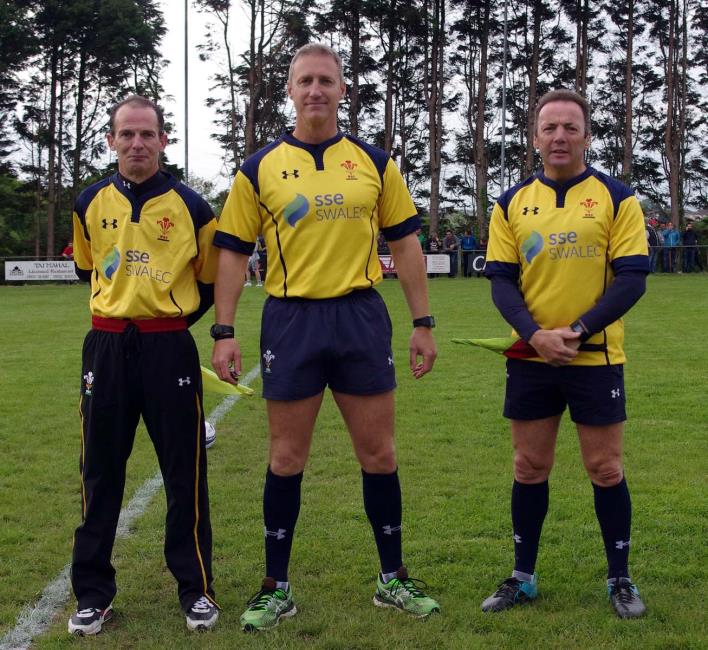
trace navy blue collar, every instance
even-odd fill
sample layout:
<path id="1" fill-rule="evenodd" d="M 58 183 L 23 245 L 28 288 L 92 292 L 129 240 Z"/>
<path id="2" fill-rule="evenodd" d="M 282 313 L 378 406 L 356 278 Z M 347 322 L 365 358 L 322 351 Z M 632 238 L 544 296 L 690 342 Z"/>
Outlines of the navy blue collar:
<path id="1" fill-rule="evenodd" d="M 299 140 L 293 136 L 293 130 L 285 132 L 282 136 L 282 140 L 288 144 L 306 150 L 311 154 L 315 161 L 316 170 L 324 170 L 323 156 L 327 148 L 339 142 L 345 135 L 340 131 L 331 138 L 317 144 L 306 143 Z"/>

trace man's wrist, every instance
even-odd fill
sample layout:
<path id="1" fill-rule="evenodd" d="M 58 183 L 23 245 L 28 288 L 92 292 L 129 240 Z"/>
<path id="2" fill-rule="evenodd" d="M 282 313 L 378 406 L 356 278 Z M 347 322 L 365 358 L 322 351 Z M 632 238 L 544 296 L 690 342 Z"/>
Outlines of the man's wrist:
<path id="1" fill-rule="evenodd" d="M 429 329 L 433 329 L 436 325 L 434 317 L 432 315 L 428 315 L 419 318 L 413 319 L 412 323 L 414 328 L 421 327 Z"/>
<path id="2" fill-rule="evenodd" d="M 210 336 L 216 341 L 227 339 L 233 339 L 235 336 L 235 330 L 233 326 L 221 324 L 216 323 L 210 327 Z"/>
<path id="3" fill-rule="evenodd" d="M 592 334 L 580 318 L 575 321 L 569 326 L 572 331 L 580 334 L 579 341 L 583 342 L 587 341 L 592 335 Z"/>

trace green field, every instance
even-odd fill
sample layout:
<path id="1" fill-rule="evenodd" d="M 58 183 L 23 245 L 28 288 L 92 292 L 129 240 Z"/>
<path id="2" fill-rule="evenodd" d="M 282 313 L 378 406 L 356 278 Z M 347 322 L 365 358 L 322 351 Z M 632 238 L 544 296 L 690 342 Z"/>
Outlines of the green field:
<path id="1" fill-rule="evenodd" d="M 96 639 L 69 638 L 65 627 L 73 599 L 33 648 L 358 648 L 704 648 L 708 646 L 704 584 L 708 578 L 706 478 L 708 474 L 708 349 L 704 338 L 708 315 L 708 276 L 650 276 L 648 293 L 626 319 L 628 365 L 625 371 L 629 417 L 626 434 L 626 473 L 634 503 L 631 567 L 650 611 L 644 619 L 622 622 L 613 615 L 604 593 L 605 563 L 590 484 L 583 472 L 574 428 L 564 419 L 538 568 L 540 597 L 533 605 L 497 615 L 482 614 L 478 605 L 510 571 L 513 557 L 509 517 L 512 454 L 507 424 L 501 416 L 504 374 L 502 357 L 448 342 L 454 337 L 505 335 L 508 330 L 490 303 L 488 283 L 483 279 L 430 280 L 432 311 L 436 316 L 439 357 L 433 372 L 416 383 L 406 373 L 409 318 L 396 280 L 387 280 L 380 286 L 394 321 L 394 349 L 398 366 L 397 443 L 404 500 L 404 554 L 411 575 L 424 579 L 444 610 L 442 615 L 422 622 L 371 605 L 376 573 L 375 545 L 362 507 L 360 476 L 347 435 L 330 397 L 325 400 L 303 484 L 302 509 L 295 540 L 290 576 L 300 614 L 270 633 L 247 637 L 237 627 L 244 602 L 257 590 L 263 573 L 261 495 L 267 450 L 265 408 L 260 397 L 242 400 L 217 424 L 218 440 L 209 455 L 215 586 L 223 613 L 216 630 L 206 635 L 189 634 L 176 599 L 176 587 L 162 557 L 164 495 L 160 491 L 128 536 L 115 545 L 119 589 L 114 619 Z M 78 405 L 81 344 L 89 322 L 85 285 L 0 286 L 0 435 L 0 639 L 13 627 L 24 604 L 35 602 L 70 559 L 73 530 L 80 518 Z M 254 287 L 245 291 L 237 322 L 246 372 L 256 365 L 262 292 Z M 131 460 L 125 502 L 158 468 L 146 434 L 140 430 Z M 206 366 L 210 358 L 209 314 L 193 328 Z M 219 404 L 218 397 L 206 396 L 207 415 Z"/>

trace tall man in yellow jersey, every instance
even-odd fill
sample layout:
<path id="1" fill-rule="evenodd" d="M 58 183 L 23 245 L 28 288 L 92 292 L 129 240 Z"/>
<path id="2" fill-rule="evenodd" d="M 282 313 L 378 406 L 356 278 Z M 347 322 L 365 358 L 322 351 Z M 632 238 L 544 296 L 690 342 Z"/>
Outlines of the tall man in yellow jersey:
<path id="1" fill-rule="evenodd" d="M 92 326 L 83 345 L 81 403 L 82 437 L 81 456 L 82 524 L 76 529 L 71 574 L 78 605 L 68 624 L 70 634 L 96 634 L 111 615 L 112 602 L 117 590 L 111 556 L 124 490 L 126 468 L 139 418 L 143 419 L 158 456 L 168 502 L 164 551 L 168 567 L 178 582 L 178 596 L 190 630 L 213 627 L 219 614 L 213 599 L 211 564 L 211 529 L 209 515 L 201 376 L 197 349 L 187 327 L 212 305 L 216 258 L 212 243 L 216 221 L 209 206 L 199 195 L 160 169 L 160 155 L 167 143 L 162 109 L 144 97 L 132 96 L 112 107 L 107 141 L 117 158 L 119 172 L 85 189 L 77 199 L 74 214 L 74 258 L 79 277 L 90 282 Z"/>
<path id="2" fill-rule="evenodd" d="M 216 285 L 213 366 L 222 380 L 241 370 L 241 353 L 232 328 L 247 261 L 260 232 L 264 235 L 269 259 L 261 339 L 261 372 L 270 428 L 270 455 L 264 490 L 266 579 L 240 619 L 243 630 L 254 631 L 276 626 L 280 618 L 297 613 L 287 574 L 293 535 L 300 505 L 300 486 L 324 389 L 328 385 L 347 425 L 362 472 L 365 509 L 372 526 L 381 564 L 374 601 L 377 606 L 399 608 L 421 618 L 439 610 L 438 604 L 414 585 L 401 561 L 401 498 L 394 444 L 394 370 L 391 346 L 391 324 L 384 303 L 373 287 L 382 279 L 376 244 L 379 229 L 386 236 L 413 320 L 409 364 L 414 377 L 420 378 L 432 368 L 436 355 L 422 252 L 415 234 L 421 223 L 399 171 L 387 154 L 337 130 L 337 108 L 345 92 L 341 59 L 330 47 L 310 43 L 296 52 L 291 63 L 287 90 L 296 110 L 296 128 L 247 159 L 237 174 L 218 225 L 214 243 L 221 247 Z"/>
<path id="3" fill-rule="evenodd" d="M 520 337 L 531 345 L 528 359 L 508 359 L 504 415 L 510 419 L 514 451 L 514 480 L 511 503 L 515 554 L 514 571 L 482 605 L 483 611 L 499 611 L 533 599 L 537 594 L 535 566 L 542 525 L 548 506 L 548 483 L 561 416 L 567 405 L 577 428 L 584 465 L 593 486 L 596 511 L 608 559 L 608 593 L 616 613 L 622 618 L 639 617 L 646 610 L 628 573 L 631 504 L 622 464 L 622 437 L 625 418 L 623 327 L 621 318 L 643 294 L 649 265 L 642 211 L 630 188 L 586 165 L 584 154 L 590 143 L 589 107 L 585 99 L 572 91 L 560 90 L 545 94 L 537 105 L 534 141 L 543 161 L 543 170 L 503 194 L 493 209 L 486 265 L 495 304 Z"/>

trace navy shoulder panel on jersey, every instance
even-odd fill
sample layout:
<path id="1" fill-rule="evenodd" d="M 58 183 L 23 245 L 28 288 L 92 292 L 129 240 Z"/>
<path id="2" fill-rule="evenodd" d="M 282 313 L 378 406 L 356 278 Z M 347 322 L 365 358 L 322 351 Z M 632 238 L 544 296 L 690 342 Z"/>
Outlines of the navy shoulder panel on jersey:
<path id="1" fill-rule="evenodd" d="M 100 191 L 107 186 L 113 181 L 114 177 L 110 176 L 95 183 L 84 189 L 76 199 L 74 209 L 83 225 L 85 226 L 85 215 L 89 205 Z"/>
<path id="2" fill-rule="evenodd" d="M 612 177 L 593 168 L 592 168 L 592 175 L 600 181 L 608 190 L 613 202 L 613 213 L 616 218 L 618 212 L 620 203 L 627 198 L 634 195 L 634 193 L 632 189 L 622 182 Z"/>
<path id="3" fill-rule="evenodd" d="M 279 138 L 267 145 L 250 156 L 243 162 L 239 170 L 242 173 L 247 177 L 253 186 L 257 194 L 260 194 L 258 178 L 258 172 L 260 164 L 264 157 L 271 151 L 283 143 L 283 138 Z"/>
<path id="4" fill-rule="evenodd" d="M 529 185 L 536 179 L 536 175 L 534 174 L 521 182 L 513 186 L 502 194 L 497 201 L 503 211 L 505 219 L 508 221 L 508 206 L 513 198 L 520 190 Z"/>
<path id="5" fill-rule="evenodd" d="M 376 168 L 383 183 L 383 176 L 390 157 L 385 151 L 377 147 L 370 145 L 351 135 L 345 134 L 346 139 L 361 148 L 369 157 L 373 161 Z"/>
<path id="6" fill-rule="evenodd" d="M 255 242 L 247 242 L 234 235 L 217 230 L 214 237 L 213 245 L 220 248 L 225 248 L 237 253 L 243 254 L 248 256 L 252 255 L 255 248 Z"/>
<path id="7" fill-rule="evenodd" d="M 189 187 L 178 181 L 174 187 L 174 191 L 182 198 L 188 209 L 197 230 L 209 222 L 215 216 L 210 206 L 202 196 Z"/>

